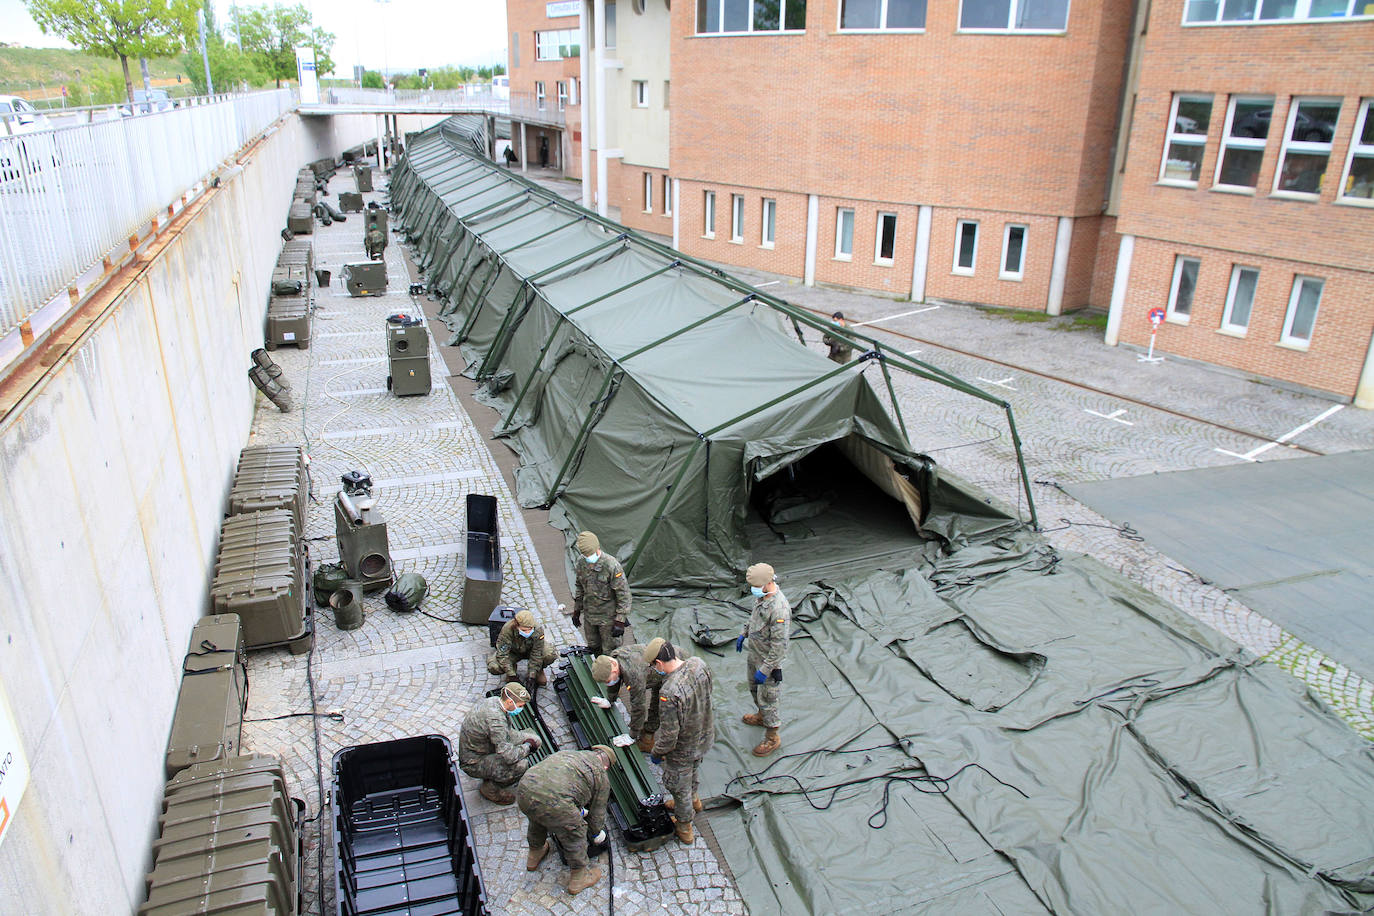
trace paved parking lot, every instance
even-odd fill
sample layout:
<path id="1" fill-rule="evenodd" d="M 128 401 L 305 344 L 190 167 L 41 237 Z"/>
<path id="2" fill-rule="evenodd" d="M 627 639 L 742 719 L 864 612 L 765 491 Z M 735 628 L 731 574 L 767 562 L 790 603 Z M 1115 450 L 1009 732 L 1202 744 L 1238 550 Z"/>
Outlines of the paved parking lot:
<path id="1" fill-rule="evenodd" d="M 386 296 L 350 299 L 338 283 L 320 292 L 310 349 L 275 351 L 295 396 L 296 410 L 284 415 L 260 398 L 251 441 L 305 443 L 310 457 L 313 496 L 307 530 L 313 563 L 335 561 L 331 502 L 342 472 L 362 468 L 375 479 L 398 571 L 420 571 L 430 584 L 429 616 L 393 614 L 371 595 L 363 628 L 340 633 L 326 610 L 317 614 L 317 644 L 312 657 L 269 652 L 253 655 L 245 747 L 284 757 L 295 793 L 318 811 L 317 760 L 327 784 L 331 756 L 341 747 L 408 735 L 441 734 L 456 742 L 462 715 L 498 681 L 486 673 L 487 630 L 437 619 L 456 617 L 460 595 L 464 498 L 470 491 L 498 496 L 505 563 L 504 602 L 533 608 L 561 645 L 577 639 L 568 619 L 556 610 L 565 570 L 541 565 L 526 513 L 516 507 L 501 466 L 450 384 L 438 341 L 431 335 L 432 392 L 428 397 L 394 398 L 385 389 L 384 316 L 420 308 L 406 293 L 408 264 L 394 238 L 385 255 L 391 284 Z M 1102 347 L 1100 330 L 1074 330 L 1075 318 L 1027 322 L 966 306 L 897 302 L 879 297 L 802 286 L 783 278 L 735 269 L 734 274 L 825 315 L 837 309 L 916 357 L 978 384 L 1013 404 L 1041 524 L 1057 548 L 1088 553 L 1305 680 L 1366 736 L 1374 737 L 1374 692 L 1372 686 L 1188 572 L 1186 557 L 1167 557 L 1071 499 L 1058 485 L 1228 463 L 1287 434 L 1333 407 L 1333 402 L 1181 362 L 1140 363 L 1132 351 Z M 1026 511 L 1002 411 L 941 386 L 900 374 L 893 379 L 912 442 L 938 459 L 943 469 L 979 485 L 1008 506 Z M 743 903 L 709 844 L 709 813 L 693 847 L 669 846 L 642 856 L 615 847 L 615 908 L 618 913 L 743 913 Z M 607 908 L 607 881 L 574 898 L 561 890 L 567 872 L 550 859 L 534 876 L 525 872 L 523 817 L 486 801 L 465 781 L 486 887 L 495 913 L 591 913 Z M 1290 439 L 1293 444 L 1331 453 L 1374 446 L 1374 414 L 1346 406 Z M 360 217 L 315 231 L 316 263 L 338 275 L 344 262 L 363 259 Z M 334 908 L 328 812 L 308 829 L 307 912 L 317 911 L 317 863 L 323 865 L 325 913 Z M 545 717 L 563 746 L 573 745 L 560 712 Z M 1282 444 L 1259 453 L 1263 460 L 1280 460 L 1296 452 Z M 339 712 L 342 718 L 310 717 L 312 679 L 320 713 Z M 330 190 L 352 190 L 352 179 L 339 175 Z"/>

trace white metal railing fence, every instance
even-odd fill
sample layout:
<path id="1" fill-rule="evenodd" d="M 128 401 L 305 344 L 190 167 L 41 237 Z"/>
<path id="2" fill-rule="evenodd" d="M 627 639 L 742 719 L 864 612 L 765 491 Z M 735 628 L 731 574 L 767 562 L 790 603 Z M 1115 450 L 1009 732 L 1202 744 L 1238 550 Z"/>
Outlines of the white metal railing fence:
<path id="1" fill-rule="evenodd" d="M 160 112 L 0 136 L 0 337 L 9 333 L 133 235 L 297 103 L 290 88 L 214 98 Z"/>
<path id="2" fill-rule="evenodd" d="M 562 127 L 566 122 L 565 112 L 559 109 L 557 99 L 551 96 L 538 97 L 535 93 L 502 89 L 499 96 L 488 88 L 478 91 L 468 89 L 446 90 L 394 90 L 343 88 L 330 88 L 322 93 L 322 105 L 360 105 L 372 109 L 403 108 L 409 111 L 432 109 L 438 112 L 453 112 L 462 111 L 481 112 L 526 121 Z"/>

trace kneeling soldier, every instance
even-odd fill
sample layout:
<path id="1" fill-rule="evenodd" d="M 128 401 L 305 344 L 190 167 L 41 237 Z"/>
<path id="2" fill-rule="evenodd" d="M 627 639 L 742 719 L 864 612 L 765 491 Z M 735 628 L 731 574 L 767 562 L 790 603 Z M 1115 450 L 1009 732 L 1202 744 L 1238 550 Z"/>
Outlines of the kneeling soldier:
<path id="1" fill-rule="evenodd" d="M 613 748 L 598 744 L 587 751 L 560 751 L 532 766 L 523 777 L 517 790 L 518 808 L 528 818 L 527 837 L 529 852 L 526 865 L 528 871 L 535 871 L 549 851 L 549 834 L 558 841 L 571 871 L 566 890 L 574 895 L 596 883 L 601 876 L 601 869 L 588 863 L 588 839 L 597 844 L 606 843 L 605 822 L 610 786 L 608 769 L 616 760 Z"/>
<path id="2" fill-rule="evenodd" d="M 488 662 L 488 670 L 495 675 L 503 675 L 508 682 L 518 681 L 517 662 L 522 659 L 528 659 L 528 675 L 540 686 L 547 685 L 547 675 L 543 669 L 555 661 L 556 651 L 545 636 L 543 627 L 536 624 L 533 613 L 528 610 L 522 610 L 503 626 L 498 636 L 495 650 Z"/>
<path id="3" fill-rule="evenodd" d="M 664 678 L 655 668 L 643 662 L 646 645 L 632 644 L 618 648 L 610 654 L 597 657 L 592 666 L 593 679 L 606 687 L 606 697 L 592 696 L 590 702 L 608 710 L 623 688 L 628 694 L 624 703 L 629 714 L 628 734 L 612 740 L 620 747 L 637 741 L 641 751 L 646 753 L 652 750 L 654 734 L 659 726 L 659 694 Z"/>
<path id="4" fill-rule="evenodd" d="M 479 792 L 484 798 L 501 805 L 511 804 L 516 798 L 509 789 L 517 783 L 529 767 L 528 756 L 540 746 L 541 740 L 533 731 L 516 730 L 512 720 L 530 700 L 527 690 L 517 682 L 506 685 L 497 696 L 484 698 L 464 717 L 459 738 L 459 767 L 466 775 L 482 780 Z"/>
<path id="5" fill-rule="evenodd" d="M 655 638 L 646 647 L 643 659 L 666 677 L 660 691 L 660 728 L 655 734 L 651 760 L 662 765 L 663 783 L 673 797 L 664 804 L 673 814 L 677 840 L 690 845 L 694 840 L 692 822 L 694 813 L 703 809 L 698 792 L 698 772 L 701 760 L 714 743 L 714 725 L 711 696 L 712 678 L 710 671 L 700 658 L 681 659 L 672 644 L 661 638 Z"/>

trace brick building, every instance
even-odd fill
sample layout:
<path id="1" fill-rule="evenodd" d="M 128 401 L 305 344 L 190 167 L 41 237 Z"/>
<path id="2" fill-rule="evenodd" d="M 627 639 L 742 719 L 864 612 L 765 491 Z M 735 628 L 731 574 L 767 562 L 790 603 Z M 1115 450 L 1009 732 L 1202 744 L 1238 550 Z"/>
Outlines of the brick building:
<path id="1" fill-rule="evenodd" d="M 604 72 L 606 132 L 586 193 L 618 205 L 625 225 L 661 233 L 670 225 L 675 246 L 697 257 L 920 301 L 930 298 L 1058 313 L 1087 306 L 1110 309 L 1107 342 L 1146 345 L 1152 308 L 1166 310 L 1156 348 L 1344 397 L 1374 400 L 1374 263 L 1374 123 L 1367 114 L 1374 87 L 1374 0 L 777 0 L 623 1 L 605 6 L 611 29 L 601 66 L 584 67 L 587 81 Z M 598 0 L 582 0 L 583 19 L 594 23 Z M 508 0 L 512 24 L 518 8 L 536 9 L 530 0 Z"/>

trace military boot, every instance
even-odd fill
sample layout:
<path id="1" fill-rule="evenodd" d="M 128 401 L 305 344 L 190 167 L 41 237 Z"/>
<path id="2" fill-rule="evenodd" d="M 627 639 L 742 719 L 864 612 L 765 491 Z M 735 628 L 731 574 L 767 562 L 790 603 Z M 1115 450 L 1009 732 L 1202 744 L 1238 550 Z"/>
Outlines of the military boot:
<path id="1" fill-rule="evenodd" d="M 675 801 L 673 797 L 669 796 L 664 799 L 663 804 L 666 810 L 671 811 L 675 810 Z M 692 807 L 694 811 L 699 812 L 703 811 L 703 804 L 699 796 L 694 795 Z"/>
<path id="2" fill-rule="evenodd" d="M 643 732 L 638 741 L 638 747 L 644 753 L 651 753 L 654 746 L 654 732 Z"/>
<path id="3" fill-rule="evenodd" d="M 582 868 L 574 868 L 569 876 L 567 891 L 570 895 L 575 895 L 581 891 L 591 887 L 598 881 L 602 873 L 599 867 L 591 866 Z"/>
<path id="4" fill-rule="evenodd" d="M 770 727 L 766 729 L 765 736 L 761 742 L 752 750 L 753 755 L 760 757 L 768 756 L 780 748 L 781 744 L 779 734 L 779 729 L 775 727 Z"/>
<path id="5" fill-rule="evenodd" d="M 539 686 L 547 686 L 548 682 L 547 672 L 541 668 L 538 672 L 534 682 Z"/>
<path id="6" fill-rule="evenodd" d="M 544 844 L 538 848 L 529 850 L 527 860 L 526 867 L 527 871 L 533 871 L 537 870 L 544 857 L 550 852 L 550 843 L 546 840 Z"/>
<path id="7" fill-rule="evenodd" d="M 484 780 L 479 787 L 479 794 L 488 800 L 499 805 L 509 805 L 515 801 L 515 795 L 490 780 Z"/>
<path id="8" fill-rule="evenodd" d="M 680 823 L 673 817 L 674 832 L 677 839 L 685 845 L 692 845 L 694 841 L 694 832 L 692 822 Z"/>
<path id="9" fill-rule="evenodd" d="M 741 721 L 748 725 L 759 727 L 764 725 L 761 712 L 756 711 L 742 716 Z"/>

